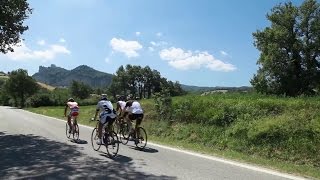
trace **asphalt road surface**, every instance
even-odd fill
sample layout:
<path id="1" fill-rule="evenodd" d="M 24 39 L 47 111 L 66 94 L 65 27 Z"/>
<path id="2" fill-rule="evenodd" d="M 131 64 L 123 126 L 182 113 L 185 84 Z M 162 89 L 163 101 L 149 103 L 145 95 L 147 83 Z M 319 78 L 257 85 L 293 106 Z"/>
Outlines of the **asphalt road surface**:
<path id="1" fill-rule="evenodd" d="M 115 159 L 108 158 L 103 147 L 100 152 L 94 151 L 91 146 L 90 136 L 93 128 L 84 126 L 80 126 L 80 139 L 79 143 L 75 143 L 66 138 L 65 133 L 65 122 L 52 118 L 32 113 L 19 109 L 0 106 L 0 179 L 151 179 L 159 179 L 163 180 L 180 179 L 233 179 L 238 180 L 243 179 L 247 180 L 252 179 L 256 180 L 301 179 L 302 178 L 265 169 L 249 165 L 242 164 L 209 156 L 205 156 L 148 143 L 147 148 L 143 151 L 136 150 L 132 142 L 127 145 L 120 145 L 119 154 Z"/>

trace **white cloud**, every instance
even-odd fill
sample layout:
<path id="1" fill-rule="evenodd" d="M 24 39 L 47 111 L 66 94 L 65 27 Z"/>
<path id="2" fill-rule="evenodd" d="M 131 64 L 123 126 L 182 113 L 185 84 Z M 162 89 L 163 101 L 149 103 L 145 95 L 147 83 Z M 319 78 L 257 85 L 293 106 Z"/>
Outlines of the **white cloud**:
<path id="1" fill-rule="evenodd" d="M 136 52 L 144 47 L 137 41 L 127 41 L 122 39 L 112 38 L 110 42 L 110 44 L 113 50 L 115 51 L 124 53 L 128 58 L 135 57 L 139 56 L 138 52 Z"/>
<path id="2" fill-rule="evenodd" d="M 140 36 L 141 34 L 141 32 L 136 32 L 136 34 L 135 32 L 136 36 Z"/>
<path id="3" fill-rule="evenodd" d="M 107 58 L 109 57 L 105 58 L 105 62 L 108 63 L 110 63 L 111 62 L 109 58 Z"/>
<path id="4" fill-rule="evenodd" d="M 228 53 L 222 50 L 220 51 L 221 55 L 226 56 L 228 56 Z"/>
<path id="5" fill-rule="evenodd" d="M 65 43 L 67 41 L 63 38 L 60 38 L 59 41 L 61 43 Z"/>
<path id="6" fill-rule="evenodd" d="M 216 71 L 222 71 L 227 72 L 236 70 L 235 66 L 229 63 L 226 63 L 220 60 L 215 58 L 210 54 L 209 53 L 204 51 L 200 52 L 184 51 L 183 49 L 179 48 L 172 47 L 168 49 L 163 49 L 159 54 L 161 59 L 166 60 L 168 61 L 169 65 L 177 69 L 183 70 L 196 69 L 200 69 L 201 67 L 205 67 L 211 70 Z"/>
<path id="7" fill-rule="evenodd" d="M 46 44 L 45 40 L 39 40 L 37 43 L 37 44 L 42 46 Z"/>
<path id="8" fill-rule="evenodd" d="M 168 43 L 164 41 L 161 41 L 157 42 L 151 41 L 150 44 L 155 47 L 162 47 L 168 45 Z"/>
<path id="9" fill-rule="evenodd" d="M 5 55 L 10 59 L 18 61 L 21 60 L 36 59 L 40 59 L 44 61 L 53 59 L 59 54 L 68 54 L 72 53 L 65 47 L 60 45 L 50 45 L 47 49 L 39 50 L 33 50 L 29 48 L 22 42 L 15 46 L 14 48 L 14 52 L 10 52 Z"/>
<path id="10" fill-rule="evenodd" d="M 153 52 L 154 50 L 154 48 L 152 47 L 148 47 L 149 51 Z"/>
<path id="11" fill-rule="evenodd" d="M 161 32 L 159 32 L 155 34 L 157 35 L 155 36 L 161 37 L 163 34 Z"/>

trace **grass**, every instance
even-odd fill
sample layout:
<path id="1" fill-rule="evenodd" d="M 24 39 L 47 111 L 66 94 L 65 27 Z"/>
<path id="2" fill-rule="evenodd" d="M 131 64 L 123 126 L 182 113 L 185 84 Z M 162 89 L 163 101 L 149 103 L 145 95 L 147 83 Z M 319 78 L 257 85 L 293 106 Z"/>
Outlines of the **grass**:
<path id="1" fill-rule="evenodd" d="M 148 136 L 151 141 L 170 146 L 207 154 L 223 157 L 238 161 L 250 163 L 292 174 L 320 179 L 319 152 L 320 113 L 318 111 L 320 108 L 320 98 L 283 98 L 266 96 L 250 95 L 226 95 L 211 95 L 206 97 L 192 96 L 177 97 L 173 99 L 173 113 L 174 121 L 170 122 L 160 120 L 156 120 L 157 115 L 152 100 L 143 100 L 142 105 L 145 111 L 145 118 L 143 125 L 147 130 Z M 42 107 L 38 108 L 28 108 L 27 110 L 37 113 L 61 119 L 67 119 L 63 117 L 64 107 Z M 95 127 L 95 123 L 88 120 L 95 115 L 95 106 L 81 106 L 78 123 Z"/>

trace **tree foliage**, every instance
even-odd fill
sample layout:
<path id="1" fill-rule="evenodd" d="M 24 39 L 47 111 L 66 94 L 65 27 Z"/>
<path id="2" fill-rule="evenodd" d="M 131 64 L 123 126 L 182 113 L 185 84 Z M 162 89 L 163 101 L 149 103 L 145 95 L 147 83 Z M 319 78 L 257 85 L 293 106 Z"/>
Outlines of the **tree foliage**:
<path id="1" fill-rule="evenodd" d="M 89 85 L 84 84 L 83 82 L 73 81 L 72 82 L 70 89 L 72 96 L 79 97 L 77 98 L 83 99 L 87 98 L 93 90 L 92 89 Z"/>
<path id="2" fill-rule="evenodd" d="M 120 66 L 116 72 L 109 87 L 109 92 L 114 96 L 118 94 L 122 94 L 124 95 L 131 94 L 136 97 L 143 98 L 150 98 L 153 93 L 160 92 L 163 88 L 168 89 L 171 96 L 177 96 L 186 93 L 183 91 L 179 82 L 175 82 L 169 81 L 165 78 L 161 77 L 160 73 L 156 70 L 152 70 L 149 66 L 144 67 L 132 65 L 127 64 L 126 67 Z"/>
<path id="3" fill-rule="evenodd" d="M 17 106 L 24 107 L 26 99 L 34 94 L 39 90 L 39 86 L 33 78 L 29 76 L 28 75 L 27 71 L 22 69 L 19 69 L 14 71 L 10 72 L 9 77 L 10 78 L 6 81 L 4 86 L 6 94 L 8 94 L 14 101 L 14 105 Z"/>
<path id="4" fill-rule="evenodd" d="M 22 35 L 28 28 L 28 26 L 24 26 L 23 24 L 24 20 L 28 18 L 29 14 L 31 14 L 32 11 L 28 4 L 27 0 L 1 0 L 0 3 L 0 52 L 2 53 L 6 53 L 9 51 L 13 51 L 12 47 L 21 41 L 20 35 Z"/>
<path id="5" fill-rule="evenodd" d="M 295 6 L 290 2 L 275 6 L 267 16 L 267 18 L 271 23 L 270 27 L 266 27 L 263 31 L 259 30 L 253 34 L 255 40 L 254 44 L 261 53 L 258 61 L 259 69 L 251 81 L 251 83 L 258 92 L 269 94 L 282 94 L 290 96 L 296 96 L 302 94 L 307 94 L 312 92 L 320 86 L 320 63 L 320 7 L 316 0 L 305 0 L 300 7 Z"/>

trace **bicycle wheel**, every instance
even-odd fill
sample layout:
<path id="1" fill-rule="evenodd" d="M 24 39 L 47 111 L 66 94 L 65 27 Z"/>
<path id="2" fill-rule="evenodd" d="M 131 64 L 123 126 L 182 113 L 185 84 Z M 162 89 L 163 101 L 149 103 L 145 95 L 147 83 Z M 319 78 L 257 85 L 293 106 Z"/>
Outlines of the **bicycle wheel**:
<path id="1" fill-rule="evenodd" d="M 99 138 L 98 137 L 98 129 L 96 128 L 94 128 L 92 132 L 91 139 L 91 143 L 94 150 L 97 151 L 100 149 L 101 145 L 99 145 L 96 143 Z"/>
<path id="2" fill-rule="evenodd" d="M 137 148 L 142 149 L 146 147 L 147 143 L 147 134 L 144 128 L 140 127 L 138 127 L 138 133 L 137 131 L 138 138 L 135 138 L 135 143 L 136 147 L 139 147 Z"/>
<path id="3" fill-rule="evenodd" d="M 79 128 L 78 124 L 74 124 L 73 127 L 73 139 L 75 140 L 79 140 Z"/>
<path id="4" fill-rule="evenodd" d="M 119 149 L 119 143 L 117 134 L 113 131 L 109 133 L 105 133 L 103 138 L 105 147 L 106 147 L 108 155 L 110 158 L 114 158 L 117 154 Z"/>
<path id="5" fill-rule="evenodd" d="M 118 134 L 120 131 L 120 122 L 118 118 L 113 124 L 113 131 Z"/>
<path id="6" fill-rule="evenodd" d="M 128 143 L 130 135 L 129 128 L 128 124 L 125 122 L 124 122 L 120 124 L 120 133 L 119 131 L 120 136 L 120 140 L 123 145 L 126 145 Z"/>
<path id="7" fill-rule="evenodd" d="M 71 134 L 72 133 L 69 133 L 70 128 L 69 127 L 68 123 L 66 123 L 66 134 L 67 138 L 70 138 Z"/>

